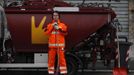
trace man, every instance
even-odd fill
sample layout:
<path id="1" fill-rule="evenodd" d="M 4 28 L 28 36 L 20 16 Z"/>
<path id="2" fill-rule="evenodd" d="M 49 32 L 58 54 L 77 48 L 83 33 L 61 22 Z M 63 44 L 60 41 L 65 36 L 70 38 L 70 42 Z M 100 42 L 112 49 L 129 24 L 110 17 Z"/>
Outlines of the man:
<path id="1" fill-rule="evenodd" d="M 64 54 L 65 40 L 65 36 L 67 33 L 67 26 L 63 23 L 61 23 L 59 19 L 59 15 L 58 12 L 54 12 L 53 15 L 53 21 L 47 25 L 47 28 L 45 30 L 45 34 L 49 35 L 49 44 L 48 59 L 48 73 L 50 74 L 54 74 L 55 70 L 57 71 L 57 70 L 61 72 L 59 73 L 64 75 L 67 74 L 67 70 L 65 57 Z M 54 67 L 55 65 L 56 53 L 58 58 L 57 64 L 57 68 L 55 69 Z"/>
<path id="2" fill-rule="evenodd" d="M 10 63 L 14 61 L 14 60 L 11 53 L 12 51 L 7 52 L 5 47 L 4 45 L 6 40 L 10 40 L 11 38 L 11 37 L 10 33 L 8 29 L 6 16 L 4 10 L 2 6 L 0 4 L 0 56 L 2 56 L 2 58 L 3 58 L 3 53 L 5 53 L 6 52 L 7 53 L 7 57 L 6 58 L 8 59 L 2 59 L 1 59 L 2 62 L 6 62 Z M 1 0 L 0 2 L 2 2 Z"/>

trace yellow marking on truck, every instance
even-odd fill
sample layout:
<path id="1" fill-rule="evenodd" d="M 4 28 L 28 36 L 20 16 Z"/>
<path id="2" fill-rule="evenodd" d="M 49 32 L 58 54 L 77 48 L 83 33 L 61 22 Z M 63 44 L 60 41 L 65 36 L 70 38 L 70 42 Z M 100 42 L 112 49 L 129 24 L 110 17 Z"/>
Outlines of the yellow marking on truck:
<path id="1" fill-rule="evenodd" d="M 43 26 L 46 20 L 46 16 L 44 16 L 39 25 L 37 26 L 39 27 L 36 27 L 35 18 L 35 16 L 32 16 L 31 19 L 31 27 L 32 25 L 31 29 L 32 27 L 31 32 L 31 37 L 32 35 L 31 40 L 32 38 L 31 42 L 32 40 L 32 44 L 44 44 L 48 43 L 48 37 L 44 32 Z"/>

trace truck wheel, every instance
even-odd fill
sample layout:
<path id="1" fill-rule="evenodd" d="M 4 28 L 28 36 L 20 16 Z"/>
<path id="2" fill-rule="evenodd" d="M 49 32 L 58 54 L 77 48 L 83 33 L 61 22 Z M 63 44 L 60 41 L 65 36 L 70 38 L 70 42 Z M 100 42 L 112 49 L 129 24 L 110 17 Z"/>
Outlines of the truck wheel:
<path id="1" fill-rule="evenodd" d="M 7 58 L 6 62 L 9 63 L 15 62 L 14 61 L 14 56 L 15 52 L 13 48 L 12 41 L 13 40 L 9 39 L 5 41 L 5 43 L 6 55 L 5 55 Z"/>
<path id="2" fill-rule="evenodd" d="M 71 58 L 67 58 L 66 62 L 67 60 L 67 68 L 68 74 L 66 75 L 77 75 L 78 66 L 77 62 L 73 59 Z"/>

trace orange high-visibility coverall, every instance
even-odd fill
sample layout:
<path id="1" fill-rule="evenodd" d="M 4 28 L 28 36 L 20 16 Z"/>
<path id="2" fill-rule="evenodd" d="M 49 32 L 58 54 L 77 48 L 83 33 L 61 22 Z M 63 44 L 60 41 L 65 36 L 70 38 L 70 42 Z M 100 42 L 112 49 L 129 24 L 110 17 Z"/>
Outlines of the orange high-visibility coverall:
<path id="1" fill-rule="evenodd" d="M 48 24 L 46 29 L 45 30 L 45 34 L 48 34 L 49 36 L 49 44 L 48 59 L 48 73 L 50 74 L 54 74 L 55 70 L 54 67 L 56 57 L 55 59 L 56 53 L 58 56 L 58 60 L 59 64 L 58 62 L 60 71 L 61 74 L 66 74 L 67 72 L 66 62 L 64 54 L 65 40 L 65 36 L 67 32 L 67 26 L 63 23 L 60 22 L 60 20 L 58 20 L 58 24 L 59 28 L 58 30 L 54 29 L 53 25 L 54 21 L 51 22 L 53 23 Z"/>

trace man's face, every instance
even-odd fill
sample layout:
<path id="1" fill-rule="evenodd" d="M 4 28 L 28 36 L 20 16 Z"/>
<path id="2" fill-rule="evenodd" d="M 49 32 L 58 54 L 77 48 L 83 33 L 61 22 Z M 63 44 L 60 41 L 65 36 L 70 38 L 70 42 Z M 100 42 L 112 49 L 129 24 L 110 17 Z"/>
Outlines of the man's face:
<path id="1" fill-rule="evenodd" d="M 53 20 L 58 21 L 59 17 L 59 14 L 55 12 L 53 14 Z"/>

